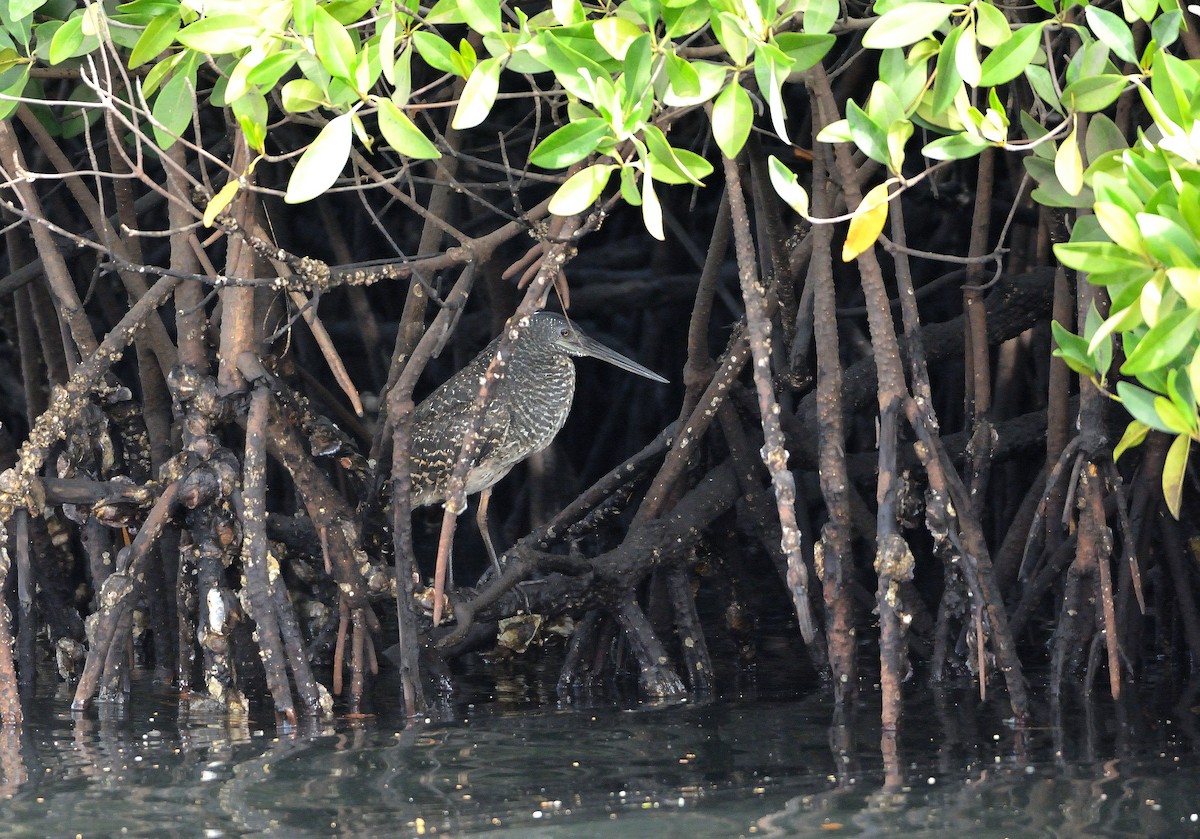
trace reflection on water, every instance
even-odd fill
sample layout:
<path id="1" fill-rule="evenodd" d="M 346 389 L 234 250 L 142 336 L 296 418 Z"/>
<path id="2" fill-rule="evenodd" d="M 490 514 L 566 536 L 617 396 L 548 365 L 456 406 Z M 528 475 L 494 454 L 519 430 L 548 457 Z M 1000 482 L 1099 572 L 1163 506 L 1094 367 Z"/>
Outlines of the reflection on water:
<path id="1" fill-rule="evenodd" d="M 143 687 L 127 711 L 71 716 L 67 689 L 49 687 L 19 734 L 0 731 L 0 836 L 343 836 L 490 835 L 551 837 L 900 835 L 907 836 L 1172 836 L 1200 830 L 1200 770 L 1194 714 L 1139 707 L 1137 698 L 1072 704 L 1055 712 L 1043 707 L 1036 727 L 1017 733 L 1005 719 L 1003 697 L 981 704 L 971 690 L 947 691 L 911 697 L 900 742 L 881 747 L 877 708 L 869 694 L 847 718 L 833 719 L 823 691 L 799 697 L 784 689 L 756 699 L 733 697 L 700 704 L 622 708 L 610 700 L 585 706 L 548 703 L 535 683 L 481 681 L 432 719 L 407 726 L 388 708 L 365 720 L 340 719 L 287 733 L 253 719 L 237 726 L 222 719 L 180 715 L 175 697 Z"/>

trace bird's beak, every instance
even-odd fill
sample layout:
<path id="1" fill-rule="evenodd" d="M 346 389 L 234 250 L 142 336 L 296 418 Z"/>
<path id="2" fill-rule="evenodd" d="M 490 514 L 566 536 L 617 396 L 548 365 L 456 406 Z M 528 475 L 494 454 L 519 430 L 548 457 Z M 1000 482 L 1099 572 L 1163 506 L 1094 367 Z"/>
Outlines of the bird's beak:
<path id="1" fill-rule="evenodd" d="M 661 383 L 669 383 L 669 381 L 661 376 L 601 343 L 584 335 L 577 335 L 576 340 L 572 342 L 581 354 L 602 360 L 624 370 Z"/>

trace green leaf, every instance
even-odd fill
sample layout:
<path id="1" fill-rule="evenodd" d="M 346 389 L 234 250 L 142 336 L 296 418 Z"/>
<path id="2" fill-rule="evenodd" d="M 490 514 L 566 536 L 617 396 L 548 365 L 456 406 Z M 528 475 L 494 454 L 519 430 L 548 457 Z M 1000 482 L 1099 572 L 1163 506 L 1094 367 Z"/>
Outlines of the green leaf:
<path id="1" fill-rule="evenodd" d="M 319 196 L 332 186 L 340 175 L 349 157 L 353 138 L 352 113 L 347 113 L 338 116 L 325 125 L 309 147 L 304 152 L 291 175 L 284 198 L 286 203 L 303 203 Z"/>
<path id="2" fill-rule="evenodd" d="M 431 8 L 424 18 L 424 22 L 431 25 L 454 24 L 460 24 L 465 23 L 465 17 L 459 5 L 458 0 L 435 0 Z"/>
<path id="3" fill-rule="evenodd" d="M 906 119 L 906 109 L 896 93 L 889 84 L 884 82 L 882 72 L 881 78 L 873 83 L 865 108 L 872 122 L 882 130 L 891 126 L 897 121 Z"/>
<path id="4" fill-rule="evenodd" d="M 753 107 L 748 94 L 741 86 L 735 77 L 728 86 L 717 98 L 714 103 L 711 117 L 714 140 L 726 158 L 734 159 L 739 154 L 747 139 L 753 123 Z"/>
<path id="5" fill-rule="evenodd" d="M 379 129 L 387 143 L 399 153 L 414 159 L 438 159 L 441 155 L 437 148 L 403 111 L 398 108 L 390 99 L 381 98 L 377 100 Z"/>
<path id="6" fill-rule="evenodd" d="M 1155 17 L 1151 24 L 1151 33 L 1153 40 L 1159 49 L 1165 49 L 1175 43 L 1179 36 L 1182 23 L 1182 14 L 1180 10 L 1176 9 Z"/>
<path id="7" fill-rule="evenodd" d="M 1172 267 L 1165 270 L 1166 276 L 1171 286 L 1184 300 L 1189 307 L 1200 310 L 1200 268 L 1190 267 Z"/>
<path id="8" fill-rule="evenodd" d="M 1131 214 L 1135 214 L 1144 210 L 1144 203 L 1125 182 L 1123 173 L 1119 176 L 1103 172 L 1095 172 L 1092 177 L 1092 183 L 1097 199 L 1116 204 Z"/>
<path id="9" fill-rule="evenodd" d="M 180 65 L 173 76 L 159 91 L 151 111 L 154 121 L 152 128 L 157 145 L 163 149 L 168 149 L 191 124 L 195 108 L 194 92 L 195 80 L 195 62 L 191 61 Z"/>
<path id="10" fill-rule="evenodd" d="M 375 0 L 333 0 L 325 6 L 325 10 L 336 20 L 340 23 L 347 26 L 360 20 L 369 9 L 375 4 Z"/>
<path id="11" fill-rule="evenodd" d="M 1103 353 L 1107 360 L 1103 367 L 1107 371 L 1111 365 L 1111 345 L 1112 335 L 1117 332 L 1137 329 L 1144 324 L 1139 306 L 1128 306 L 1109 317 L 1090 335 L 1087 350 L 1088 354 L 1099 357 L 1101 344 L 1106 342 L 1110 345 L 1110 349 Z"/>
<path id="12" fill-rule="evenodd" d="M 500 58 L 492 57 L 478 63 L 468 79 L 455 112 L 451 127 L 455 129 L 468 129 L 479 125 L 491 111 L 498 91 L 499 77 L 503 66 Z"/>
<path id="13" fill-rule="evenodd" d="M 1177 408 L 1184 419 L 1186 428 L 1190 434 L 1196 430 L 1198 421 L 1196 400 L 1191 389 L 1187 372 L 1180 369 L 1170 369 L 1167 374 L 1167 390 L 1171 403 Z"/>
<path id="14" fill-rule="evenodd" d="M 826 34 L 796 33 L 779 33 L 773 37 L 773 44 L 784 53 L 792 62 L 789 72 L 799 72 L 815 66 L 829 51 L 836 41 L 835 36 Z"/>
<path id="15" fill-rule="evenodd" d="M 231 103 L 231 107 L 250 148 L 260 153 L 264 153 L 264 148 L 268 115 L 268 105 L 262 93 L 255 89 L 250 89 Z"/>
<path id="16" fill-rule="evenodd" d="M 188 57 L 196 54 L 186 51 L 169 55 L 156 63 L 146 74 L 142 82 L 142 95 L 150 99 L 159 88 L 162 82 Z"/>
<path id="17" fill-rule="evenodd" d="M 1104 201 L 1097 200 L 1093 208 L 1098 222 L 1112 241 L 1123 248 L 1138 253 L 1142 251 L 1144 244 L 1141 233 L 1133 215 L 1118 205 Z"/>
<path id="18" fill-rule="evenodd" d="M 500 4 L 494 0 L 457 0 L 458 6 L 464 16 L 466 24 L 472 29 L 483 35 L 499 34 L 502 30 Z"/>
<path id="19" fill-rule="evenodd" d="M 1045 66 L 1029 64 L 1023 71 L 1032 88 L 1040 100 L 1058 113 L 1063 113 L 1062 105 L 1049 72 Z"/>
<path id="20" fill-rule="evenodd" d="M 378 45 L 381 67 L 381 73 L 389 84 L 396 85 L 396 37 L 398 25 L 398 15 L 390 14 L 385 17 L 378 29 Z M 404 99 L 408 98 L 406 93 Z"/>
<path id="21" fill-rule="evenodd" d="M 1193 394 L 1200 393 L 1200 348 L 1197 349 L 1187 367 L 1187 373 L 1192 392 Z"/>
<path id="22" fill-rule="evenodd" d="M 1087 351 L 1087 341 L 1083 338 L 1072 333 L 1056 321 L 1052 321 L 1051 325 L 1053 337 L 1057 348 L 1053 352 L 1054 356 L 1062 359 L 1071 370 L 1082 376 L 1091 376 L 1095 372 Z"/>
<path id="23" fill-rule="evenodd" d="M 20 97 L 24 92 L 30 76 L 30 65 L 26 64 L 20 68 L 12 82 L 0 89 L 0 93 L 7 97 Z M 0 120 L 8 118 L 17 108 L 22 103 L 14 98 L 0 100 Z"/>
<path id="24" fill-rule="evenodd" d="M 725 49 L 735 66 L 740 67 L 744 66 L 750 51 L 750 43 L 742 28 L 740 20 L 728 12 L 722 12 L 711 18 L 713 32 L 721 46 Z"/>
<path id="25" fill-rule="evenodd" d="M 551 70 L 561 85 L 570 93 L 586 101 L 592 101 L 595 80 L 602 78 L 610 78 L 610 74 L 599 64 L 566 44 L 551 32 L 545 32 L 540 36 L 545 49 L 544 62 Z M 590 81 L 584 79 L 584 69 Z"/>
<path id="26" fill-rule="evenodd" d="M 1180 515 L 1183 487 L 1186 475 L 1186 468 L 1189 455 L 1191 441 L 1189 436 L 1181 434 L 1175 438 L 1170 447 L 1163 465 L 1162 482 L 1164 497 L 1171 515 L 1178 521 Z"/>
<path id="27" fill-rule="evenodd" d="M 313 13 L 316 6 L 316 0 L 293 0 L 293 21 L 296 31 L 305 36 L 311 34 Z"/>
<path id="28" fill-rule="evenodd" d="M 1146 333 L 1121 367 L 1121 374 L 1134 375 L 1163 368 L 1173 362 L 1196 336 L 1196 326 L 1200 319 L 1200 310 L 1182 309 L 1170 313 L 1164 317 Z"/>
<path id="29" fill-rule="evenodd" d="M 673 40 L 681 39 L 698 31 L 709 24 L 709 9 L 708 4 L 696 1 L 682 7 L 668 6 L 662 9 L 662 19 L 666 27 L 666 36 Z"/>
<path id="30" fill-rule="evenodd" d="M 591 118 L 573 121 L 557 129 L 539 143 L 530 155 L 530 162 L 545 169 L 558 169 L 565 168 L 585 158 L 595 151 L 600 140 L 611 135 L 610 125 L 604 120 L 599 118 Z"/>
<path id="31" fill-rule="evenodd" d="M 893 122 L 889 127 L 886 136 L 889 156 L 887 166 L 891 172 L 898 175 L 902 174 L 905 158 L 905 150 L 914 132 L 914 125 L 909 119 L 901 119 Z"/>
<path id="32" fill-rule="evenodd" d="M 455 66 L 455 70 L 456 74 L 464 78 L 469 77 L 477 62 L 477 55 L 471 43 L 465 38 L 460 40 L 458 50 L 451 54 L 451 58 Z"/>
<path id="33" fill-rule="evenodd" d="M 623 167 L 620 172 L 620 191 L 623 199 L 632 206 L 641 206 L 642 202 L 642 198 L 635 181 L 636 174 L 636 170 L 630 167 Z"/>
<path id="34" fill-rule="evenodd" d="M 155 58 L 165 50 L 174 42 L 176 34 L 180 30 L 181 23 L 179 14 L 159 16 L 151 20 L 139 38 L 129 57 L 128 68 L 133 69 Z"/>
<path id="35" fill-rule="evenodd" d="M 552 11 L 555 18 L 562 26 L 571 26 L 582 22 L 586 19 L 586 15 L 579 0 L 552 0 Z"/>
<path id="36" fill-rule="evenodd" d="M 394 87 L 390 97 L 399 107 L 407 104 L 411 91 L 412 67 L 412 57 L 413 51 L 411 46 L 404 46 L 393 65 L 393 73 L 390 80 Z"/>
<path id="37" fill-rule="evenodd" d="M 15 66 L 29 63 L 29 58 L 20 54 L 14 49 L 10 47 L 6 47 L 0 50 L 0 74 L 3 74 Z"/>
<path id="38" fill-rule="evenodd" d="M 1132 33 L 1129 28 L 1119 16 L 1111 12 L 1093 5 L 1088 5 L 1084 11 L 1086 20 L 1093 33 L 1115 54 L 1122 59 L 1132 64 L 1138 64 Z"/>
<path id="39" fill-rule="evenodd" d="M 688 107 L 708 101 L 719 94 L 726 86 L 726 79 L 729 74 L 725 65 L 704 61 L 693 61 L 687 63 L 698 79 L 699 89 L 695 94 L 687 96 L 680 95 L 673 86 L 667 90 L 663 97 L 662 102 L 671 107 Z M 647 90 L 652 96 L 653 91 Z"/>
<path id="40" fill-rule="evenodd" d="M 988 2 L 980 2 L 975 5 L 976 17 L 976 34 L 979 43 L 989 48 L 993 49 L 1011 39 L 1013 34 L 1008 21 L 1000 10 Z"/>
<path id="41" fill-rule="evenodd" d="M 1136 20 L 1140 19 L 1147 22 L 1154 18 L 1159 9 L 1159 4 L 1158 0 L 1122 0 L 1122 4 L 1125 20 L 1131 23 Z"/>
<path id="42" fill-rule="evenodd" d="M 1058 260 L 1064 265 L 1075 270 L 1092 274 L 1114 273 L 1148 268 L 1148 263 L 1118 245 L 1105 242 L 1068 242 L 1054 245 L 1054 252 Z"/>
<path id="43" fill-rule="evenodd" d="M 930 159 L 939 160 L 965 159 L 976 155 L 990 144 L 983 139 L 968 133 L 965 132 L 940 138 L 929 143 L 922 150 L 922 154 Z"/>
<path id="44" fill-rule="evenodd" d="M 840 14 L 841 9 L 838 0 L 810 0 L 803 14 L 803 26 L 805 33 L 816 34 L 824 34 L 829 33 Z"/>
<path id="45" fill-rule="evenodd" d="M 1193 234 L 1176 222 L 1162 215 L 1146 212 L 1135 215 L 1143 235 L 1147 252 L 1165 265 L 1200 267 L 1200 243 Z"/>
<path id="46" fill-rule="evenodd" d="M 1081 78 L 1115 72 L 1116 68 L 1110 60 L 1110 50 L 1101 41 L 1084 38 L 1082 46 L 1075 50 L 1071 56 L 1066 69 L 1065 78 L 1068 83 L 1074 82 Z"/>
<path id="47" fill-rule="evenodd" d="M 131 2 L 120 3 L 115 10 L 123 16 L 127 16 L 132 20 L 136 20 L 138 25 L 145 25 L 152 18 L 161 14 L 178 13 L 180 4 L 175 0 L 131 0 Z"/>
<path id="48" fill-rule="evenodd" d="M 1101 378 L 1105 377 L 1112 364 L 1113 350 L 1111 338 L 1096 338 L 1103 326 L 1104 320 L 1093 301 L 1089 307 L 1085 322 L 1084 338 L 1087 343 L 1086 350 L 1095 370 L 1099 373 Z"/>
<path id="49" fill-rule="evenodd" d="M 940 114 L 949 110 L 956 96 L 961 89 L 963 80 L 957 68 L 955 58 L 957 43 L 962 34 L 962 28 L 953 28 L 948 35 L 937 57 L 931 107 L 935 113 Z"/>
<path id="50" fill-rule="evenodd" d="M 924 2 L 914 2 L 894 8 L 884 14 L 874 22 L 863 37 L 863 46 L 872 49 L 882 49 L 907 46 L 921 40 L 932 33 L 948 19 L 954 7 L 948 4 Z"/>
<path id="51" fill-rule="evenodd" d="M 1071 111 L 1090 112 L 1102 110 L 1112 104 L 1120 95 L 1128 84 L 1128 80 L 1123 76 L 1112 74 L 1100 74 L 1081 78 L 1064 88 L 1062 96 L 1062 104 Z"/>
<path id="52" fill-rule="evenodd" d="M 1023 163 L 1028 171 L 1037 181 L 1039 185 L 1031 194 L 1034 200 L 1047 206 L 1084 208 L 1091 206 L 1093 199 L 1092 191 L 1086 187 L 1076 196 L 1067 192 L 1055 174 L 1053 162 L 1032 156 L 1024 158 Z"/>
<path id="53" fill-rule="evenodd" d="M 592 26 L 596 41 L 603 47 L 606 52 L 618 61 L 624 61 L 630 45 L 638 38 L 645 34 L 645 31 L 632 21 L 621 17 L 607 17 L 594 22 Z M 674 52 L 667 55 L 674 56 Z"/>
<path id="54" fill-rule="evenodd" d="M 817 141 L 824 143 L 851 143 L 853 140 L 849 127 L 848 120 L 843 119 L 830 123 L 820 130 L 817 136 Z"/>
<path id="55" fill-rule="evenodd" d="M 261 20 L 253 16 L 241 14 L 222 14 L 204 18 L 181 29 L 176 37 L 180 43 L 198 52 L 214 55 L 233 53 L 250 46 L 263 34 L 263 24 Z"/>
<path id="56" fill-rule="evenodd" d="M 1095 114 L 1089 120 L 1085 146 L 1088 162 L 1094 163 L 1105 154 L 1128 147 L 1128 143 L 1118 126 L 1106 114 Z"/>
<path id="57" fill-rule="evenodd" d="M 638 106 L 651 98 L 652 74 L 654 58 L 650 34 L 644 33 L 628 45 L 623 63 L 623 73 L 620 83 L 623 88 L 621 99 L 621 110 L 624 115 L 635 121 L 641 121 L 649 116 L 649 104 L 645 114 L 640 117 L 631 115 L 638 113 Z M 699 77 L 686 62 L 681 62 L 686 69 L 684 73 L 695 78 L 697 94 L 699 91 Z"/>
<path id="58" fill-rule="evenodd" d="M 1042 30 L 1045 22 L 1022 26 L 1013 31 L 1012 37 L 995 47 L 981 64 L 980 86 L 990 87 L 1008 82 L 1020 75 L 1032 62 L 1039 49 Z"/>
<path id="59" fill-rule="evenodd" d="M 9 1 L 6 15 L 8 19 L 13 21 L 20 20 L 32 14 L 32 13 L 46 4 L 47 0 L 11 0 Z"/>
<path id="60" fill-rule="evenodd" d="M 249 84 L 269 89 L 274 88 L 278 82 L 295 64 L 298 57 L 296 53 L 286 52 L 270 56 L 261 62 L 248 73 L 246 79 Z"/>
<path id="61" fill-rule="evenodd" d="M 376 139 L 367 129 L 366 125 L 362 124 L 362 117 L 356 109 L 350 115 L 350 127 L 354 128 L 354 136 L 359 138 L 359 141 L 370 154 L 374 154 L 374 143 Z"/>
<path id="62" fill-rule="evenodd" d="M 671 52 L 666 52 L 663 57 L 666 69 L 672 90 L 676 95 L 682 98 L 697 96 L 700 92 L 700 79 L 698 73 L 689 62 Z"/>
<path id="63" fill-rule="evenodd" d="M 305 78 L 291 80 L 284 85 L 281 91 L 282 102 L 285 110 L 290 113 L 303 113 L 319 107 L 325 103 L 325 94 L 317 84 Z"/>
<path id="64" fill-rule="evenodd" d="M 553 214 L 561 216 L 573 215 L 584 211 L 598 199 L 609 181 L 612 171 L 618 167 L 612 164 L 595 164 L 584 169 L 569 178 L 556 192 L 549 205 L 549 211 Z M 644 192 L 650 192 L 648 177 L 644 182 Z"/>
<path id="65" fill-rule="evenodd" d="M 1134 419 L 1153 429 L 1170 433 L 1171 429 L 1163 422 L 1154 406 L 1156 395 L 1137 385 L 1128 382 L 1120 381 L 1116 386 L 1118 396 L 1125 408 Z"/>
<path id="66" fill-rule="evenodd" d="M 323 8 L 319 6 L 314 10 L 313 21 L 313 41 L 316 54 L 325 68 L 332 76 L 346 80 L 353 80 L 351 69 L 356 53 L 354 43 L 346 29 Z"/>
<path id="67" fill-rule="evenodd" d="M 686 149 L 670 147 L 670 151 L 676 160 L 668 166 L 658 154 L 651 153 L 651 159 L 655 162 L 653 178 L 663 183 L 675 185 L 687 183 L 703 187 L 702 180 L 712 173 L 712 166 L 705 158 Z"/>
<path id="68" fill-rule="evenodd" d="M 772 154 L 768 160 L 768 168 L 770 180 L 777 194 L 798 214 L 805 218 L 809 218 L 809 197 L 805 190 L 799 185 L 796 174 Z"/>
<path id="69" fill-rule="evenodd" d="M 870 158 L 885 165 L 889 162 L 886 132 L 882 127 L 874 123 L 868 115 L 852 100 L 848 100 L 846 107 L 847 121 L 855 144 Z"/>
<path id="70" fill-rule="evenodd" d="M 1151 81 L 1153 97 L 1170 120 L 1181 126 L 1189 124 L 1193 118 L 1192 97 L 1200 83 L 1200 76 L 1190 63 L 1176 58 L 1168 53 L 1162 53 L 1156 60 Z M 1144 97 L 1147 93 L 1143 87 L 1142 92 Z"/>
<path id="71" fill-rule="evenodd" d="M 642 136 L 655 165 L 655 177 L 667 183 L 688 182 L 698 186 L 702 185 L 701 178 L 711 173 L 712 167 L 701 157 L 681 149 L 672 148 L 661 130 L 655 125 L 646 125 L 643 129 Z M 662 177 L 665 171 L 672 173 L 682 180 L 678 181 Z M 684 162 L 685 157 L 689 157 L 688 162 Z"/>
<path id="72" fill-rule="evenodd" d="M 458 63 L 455 57 L 456 51 L 441 37 L 431 32 L 424 30 L 417 30 L 411 33 L 412 42 L 421 58 L 432 68 L 456 75 L 461 75 L 458 68 Z"/>
<path id="73" fill-rule="evenodd" d="M 84 36 L 82 29 L 83 21 L 83 16 L 75 16 L 66 21 L 54 34 L 51 43 L 49 53 L 49 60 L 51 64 L 57 64 L 75 55 L 75 51 L 83 44 Z"/>
<path id="74" fill-rule="evenodd" d="M 1184 182 L 1180 187 L 1178 193 L 1178 220 L 1195 234 L 1200 239 L 1200 182 L 1200 178 L 1190 182 Z"/>

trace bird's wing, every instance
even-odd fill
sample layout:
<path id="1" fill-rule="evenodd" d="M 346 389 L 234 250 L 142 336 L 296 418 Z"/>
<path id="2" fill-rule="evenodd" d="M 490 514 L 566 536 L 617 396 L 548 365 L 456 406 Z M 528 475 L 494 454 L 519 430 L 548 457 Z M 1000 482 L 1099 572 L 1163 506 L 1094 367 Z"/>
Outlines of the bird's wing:
<path id="1" fill-rule="evenodd" d="M 435 400 L 436 393 L 422 403 L 414 414 L 410 451 L 412 460 L 414 492 L 419 496 L 435 492 L 442 488 L 459 455 L 463 438 L 470 423 L 473 399 L 452 397 Z M 479 432 L 473 462 L 477 464 L 491 459 L 505 446 L 510 414 L 499 398 L 489 405 Z M 499 459 L 506 461 L 502 453 Z"/>

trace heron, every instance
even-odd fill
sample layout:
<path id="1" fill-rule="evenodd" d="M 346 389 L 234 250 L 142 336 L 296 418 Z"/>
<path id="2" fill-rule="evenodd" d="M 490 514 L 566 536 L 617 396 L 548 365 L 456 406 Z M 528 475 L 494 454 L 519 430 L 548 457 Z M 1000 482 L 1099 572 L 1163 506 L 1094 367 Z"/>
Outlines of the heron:
<path id="1" fill-rule="evenodd" d="M 515 341 L 502 378 L 495 383 L 480 424 L 476 449 L 466 477 L 465 492 L 480 495 L 475 519 L 493 568 L 501 570 L 486 519 L 492 488 L 520 462 L 545 449 L 564 426 L 573 401 L 576 377 L 573 358 L 588 357 L 603 360 L 621 369 L 664 384 L 668 380 L 583 333 L 579 327 L 559 313 L 541 311 L 531 315 Z M 499 336 L 458 372 L 415 407 L 411 437 L 411 501 L 413 508 L 447 501 L 449 481 L 471 421 L 474 402 L 500 341 Z M 435 625 L 440 620 L 446 562 L 440 555 L 434 594 Z"/>

